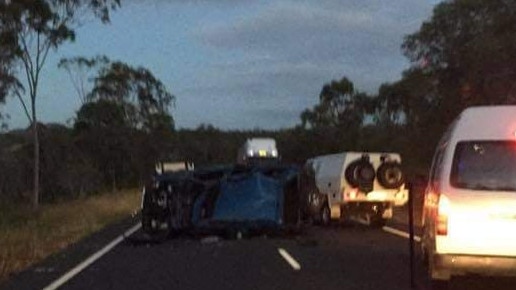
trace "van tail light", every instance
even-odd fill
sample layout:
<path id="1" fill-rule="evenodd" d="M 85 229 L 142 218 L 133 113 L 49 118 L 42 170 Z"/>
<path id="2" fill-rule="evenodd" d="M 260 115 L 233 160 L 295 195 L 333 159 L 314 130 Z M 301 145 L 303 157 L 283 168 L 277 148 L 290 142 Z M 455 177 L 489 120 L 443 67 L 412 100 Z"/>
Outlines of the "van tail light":
<path id="1" fill-rule="evenodd" d="M 446 236 L 448 233 L 448 219 L 450 212 L 450 202 L 448 198 L 444 195 L 440 195 L 439 198 L 437 211 L 436 226 L 436 233 L 437 235 Z"/>

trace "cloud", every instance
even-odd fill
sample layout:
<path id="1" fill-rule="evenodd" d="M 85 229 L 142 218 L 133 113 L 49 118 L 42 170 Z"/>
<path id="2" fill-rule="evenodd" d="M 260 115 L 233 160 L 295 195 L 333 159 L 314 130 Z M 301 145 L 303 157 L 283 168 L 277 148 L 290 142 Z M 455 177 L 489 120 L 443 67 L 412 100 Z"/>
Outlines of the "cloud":
<path id="1" fill-rule="evenodd" d="M 242 63 L 239 72 L 262 75 L 287 74 L 299 74 L 299 70 L 308 69 L 319 75 L 333 75 L 339 71 L 341 75 L 354 75 L 354 81 L 369 86 L 363 89 L 371 91 L 380 85 L 383 77 L 385 81 L 391 81 L 399 75 L 405 62 L 400 50 L 400 46 L 405 34 L 415 31 L 431 4 L 409 0 L 387 1 L 362 0 L 340 1 L 289 1 L 273 2 L 253 14 L 233 20 L 202 27 L 197 33 L 200 40 L 205 44 L 220 50 L 243 54 L 247 58 L 254 58 L 268 65 L 248 66 Z M 360 76 L 353 72 L 361 72 Z"/>
<path id="2" fill-rule="evenodd" d="M 240 50 L 246 53 L 285 59 L 328 58 L 333 56 L 340 50 L 346 49 L 350 36 L 357 30 L 363 30 L 369 27 L 371 20 L 368 14 L 360 12 L 346 11 L 341 15 L 335 12 L 311 6 L 287 4 L 283 2 L 269 6 L 263 11 L 251 18 L 240 19 L 233 23 L 226 23 L 211 27 L 204 28 L 201 32 L 201 37 L 209 44 L 219 48 Z"/>
<path id="3" fill-rule="evenodd" d="M 292 126 L 299 122 L 299 113 L 317 103 L 319 93 L 324 83 L 346 76 L 352 80 L 360 90 L 374 93 L 381 83 L 396 80 L 408 63 L 401 54 L 400 47 L 405 34 L 415 31 L 431 10 L 433 3 L 413 0 L 262 0 L 252 1 L 230 0 L 146 0 L 151 4 L 150 15 L 161 15 L 150 31 L 163 31 L 154 45 L 152 41 L 141 42 L 142 47 L 150 51 L 165 53 L 176 67 L 171 73 L 162 68 L 162 75 L 171 74 L 170 80 L 178 84 L 173 90 L 178 97 L 175 114 L 179 126 L 195 127 L 200 123 L 209 123 L 222 128 L 278 128 Z M 140 5 L 133 4 L 133 14 L 139 17 L 143 13 Z M 141 25 L 146 27 L 150 24 L 148 17 L 142 17 Z M 210 108 L 199 115 L 199 108 L 208 103 Z"/>
<path id="4" fill-rule="evenodd" d="M 409 0 L 321 0 L 317 1 L 287 0 L 283 1 L 261 1 L 259 5 L 244 9 L 242 5 L 236 7 L 226 6 L 220 9 L 227 11 L 227 17 L 212 19 L 191 30 L 194 38 L 212 56 L 218 57 L 208 59 L 202 74 L 203 84 L 196 83 L 178 94 L 186 98 L 200 98 L 210 102 L 214 116 L 202 121 L 224 128 L 252 128 L 258 126 L 264 128 L 277 128 L 293 126 L 299 122 L 299 114 L 316 103 L 323 83 L 346 76 L 354 82 L 359 90 L 375 93 L 381 83 L 395 81 L 408 64 L 400 50 L 404 35 L 416 31 L 423 20 L 429 17 L 433 3 Z M 183 118 L 188 123 L 189 115 Z M 191 106 L 184 102 L 185 107 Z"/>

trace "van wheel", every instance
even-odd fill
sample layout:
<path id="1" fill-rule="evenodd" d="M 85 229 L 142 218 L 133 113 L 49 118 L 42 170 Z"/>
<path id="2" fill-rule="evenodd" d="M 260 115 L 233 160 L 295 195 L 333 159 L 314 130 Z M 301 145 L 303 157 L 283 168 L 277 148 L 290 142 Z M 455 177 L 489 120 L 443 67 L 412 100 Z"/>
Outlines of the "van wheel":
<path id="1" fill-rule="evenodd" d="M 447 280 L 451 277 L 448 277 L 448 279 L 436 279 L 434 275 L 436 274 L 434 268 L 434 258 L 429 254 L 428 256 L 427 271 L 430 282 L 430 289 L 435 290 L 445 290 L 449 289 L 449 280 Z"/>
<path id="2" fill-rule="evenodd" d="M 331 216 L 330 207 L 329 209 L 328 205 L 324 205 L 321 210 L 320 213 L 320 221 L 322 226 L 327 226 L 330 224 L 331 220 Z"/>

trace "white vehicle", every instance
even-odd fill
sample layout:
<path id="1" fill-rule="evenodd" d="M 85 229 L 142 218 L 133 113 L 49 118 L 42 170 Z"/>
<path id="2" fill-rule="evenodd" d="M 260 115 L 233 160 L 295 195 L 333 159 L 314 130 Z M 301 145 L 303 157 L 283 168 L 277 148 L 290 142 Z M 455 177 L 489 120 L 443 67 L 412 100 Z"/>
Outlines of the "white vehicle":
<path id="1" fill-rule="evenodd" d="M 276 145 L 276 141 L 271 138 L 251 138 L 246 140 L 242 147 L 239 149 L 237 159 L 237 164 L 245 165 L 266 164 L 271 163 L 275 163 L 279 161 L 279 157 L 278 152 Z"/>
<path id="2" fill-rule="evenodd" d="M 322 224 L 328 224 L 331 219 L 341 219 L 351 217 L 366 219 L 371 225 L 382 226 L 388 219 L 392 218 L 394 206 L 403 206 L 408 200 L 408 191 L 404 185 L 404 177 L 401 167 L 401 158 L 399 154 L 390 153 L 344 152 L 344 153 L 320 156 L 314 158 L 307 161 L 302 175 L 301 186 L 304 198 L 308 202 L 304 213 L 313 217 Z"/>
<path id="3" fill-rule="evenodd" d="M 424 200 L 422 249 L 434 288 L 446 288 L 451 276 L 473 274 L 493 276 L 516 276 L 516 106 L 469 107 L 452 123 L 439 142 L 434 156 Z"/>

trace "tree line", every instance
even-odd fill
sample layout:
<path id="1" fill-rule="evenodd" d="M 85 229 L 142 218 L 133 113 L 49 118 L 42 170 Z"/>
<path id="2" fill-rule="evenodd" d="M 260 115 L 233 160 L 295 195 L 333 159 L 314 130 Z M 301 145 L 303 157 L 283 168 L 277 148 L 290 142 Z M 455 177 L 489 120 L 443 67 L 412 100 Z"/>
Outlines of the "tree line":
<path id="1" fill-rule="evenodd" d="M 101 191 L 142 185 L 150 175 L 156 160 L 191 160 L 198 166 L 235 162 L 238 147 L 249 137 L 266 136 L 276 138 L 283 161 L 299 164 L 316 155 L 345 151 L 394 151 L 402 153 L 406 167 L 412 172 L 423 173 L 428 168 L 435 145 L 446 126 L 467 106 L 482 105 L 516 104 L 516 88 L 513 81 L 516 71 L 516 1 L 450 0 L 436 5 L 430 18 L 423 23 L 418 31 L 405 37 L 401 49 L 412 64 L 397 82 L 382 84 L 376 94 L 361 92 L 346 76 L 322 85 L 318 104 L 302 112 L 297 127 L 273 131 L 224 131 L 205 123 L 195 129 L 174 130 L 174 120 L 170 110 L 176 97 L 147 69 L 100 56 L 92 58 L 78 57 L 60 60 L 59 66 L 69 75 L 81 104 L 70 126 L 38 123 L 36 114 L 37 86 L 47 53 L 74 39 L 79 10 L 91 12 L 103 22 L 109 22 L 109 13 L 119 6 L 119 1 L 42 0 L 32 1 L 19 0 L 0 4 L 0 103 L 8 97 L 18 98 L 31 124 L 28 129 L 10 131 L 0 136 L 0 200 L 51 201 L 82 196 Z M 30 49 L 25 45 L 30 38 L 36 46 Z"/>

